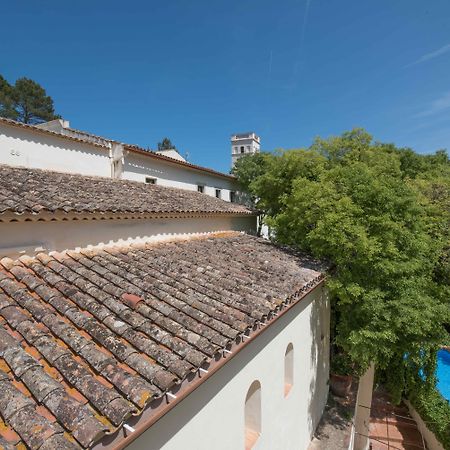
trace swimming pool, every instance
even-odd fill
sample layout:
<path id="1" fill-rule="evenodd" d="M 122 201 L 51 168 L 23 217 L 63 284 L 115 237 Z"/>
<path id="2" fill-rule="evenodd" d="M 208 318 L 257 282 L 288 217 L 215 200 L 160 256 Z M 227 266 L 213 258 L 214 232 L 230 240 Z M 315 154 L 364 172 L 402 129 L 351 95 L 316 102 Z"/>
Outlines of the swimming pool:
<path id="1" fill-rule="evenodd" d="M 438 357 L 437 374 L 438 382 L 437 387 L 443 397 L 450 401 L 450 352 L 446 350 L 440 350 L 438 353 Z"/>

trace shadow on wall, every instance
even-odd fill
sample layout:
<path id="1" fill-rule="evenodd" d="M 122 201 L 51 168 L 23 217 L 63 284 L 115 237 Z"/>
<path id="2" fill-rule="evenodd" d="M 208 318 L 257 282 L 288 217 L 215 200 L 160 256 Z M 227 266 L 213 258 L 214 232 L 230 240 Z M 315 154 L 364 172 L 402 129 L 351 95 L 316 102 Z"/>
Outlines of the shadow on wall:
<path id="1" fill-rule="evenodd" d="M 145 242 L 154 242 L 198 236 L 202 234 L 230 230 L 251 232 L 255 227 L 254 218 L 250 217 L 213 217 L 209 218 L 161 219 L 84 220 L 43 222 L 15 222 L 2 224 L 2 232 L 0 236 L 0 255 L 14 258 L 19 256 L 23 253 L 33 255 L 35 251 L 63 251 L 67 249 L 85 248 L 89 246 L 118 245 Z"/>
<path id="2" fill-rule="evenodd" d="M 191 168 L 178 165 L 176 161 L 159 161 L 155 158 L 151 158 L 152 153 L 149 153 L 149 156 L 134 154 L 131 152 L 125 157 L 124 172 L 129 172 L 136 173 L 143 176 L 148 175 L 159 176 L 163 179 L 188 184 L 192 184 L 196 190 L 197 184 L 205 183 L 210 186 L 216 186 L 225 189 L 232 189 L 231 184 L 232 180 L 222 179 L 217 175 L 202 172 Z"/>
<path id="3" fill-rule="evenodd" d="M 238 353 L 226 364 L 190 395 L 151 427 L 145 434 L 126 448 L 133 450 L 148 448 L 150 441 L 152 449 L 161 449 L 208 404 L 212 401 L 221 390 L 245 367 L 256 357 L 293 321 L 309 306 L 314 298 L 310 293 L 308 298 L 293 306 L 290 312 L 282 316 L 247 346 Z M 204 436 L 199 435 L 189 441 L 190 448 L 204 448 Z M 216 424 L 211 420 L 209 425 L 219 433 L 227 432 L 223 423 Z M 241 398 L 235 407 L 243 407 L 245 398 Z M 244 440 L 244 423 L 241 431 Z"/>
<path id="4" fill-rule="evenodd" d="M 310 395 L 310 399 L 308 413 L 309 426 L 312 434 L 313 434 L 319 422 L 326 404 L 327 395 L 323 396 L 323 386 L 329 384 L 329 309 L 329 294 L 326 288 L 322 285 L 322 291 L 319 302 L 311 309 L 310 322 L 310 327 L 312 335 L 311 348 L 311 364 L 313 376 L 312 376 L 309 389 Z"/>
<path id="5" fill-rule="evenodd" d="M 71 140 L 64 137 L 60 137 L 35 131 L 23 129 L 13 126 L 1 126 L 0 131 L 0 136 L 2 135 L 7 138 L 15 141 L 19 140 L 31 144 L 36 144 L 45 147 L 53 147 L 61 149 L 61 151 L 66 151 L 76 153 L 84 153 L 93 156 L 98 156 L 103 157 L 109 160 L 109 149 L 105 148 L 95 147 L 87 143 Z M 16 150 L 21 150 L 22 144 L 16 144 L 11 142 L 10 148 L 3 148 L 8 154 L 13 148 Z M 33 156 L 37 160 L 39 155 L 33 155 Z M 32 150 L 34 151 L 38 151 L 38 147 Z M 3 159 L 1 159 L 0 163 L 4 163 Z M 75 167 L 74 173 L 77 172 Z"/>

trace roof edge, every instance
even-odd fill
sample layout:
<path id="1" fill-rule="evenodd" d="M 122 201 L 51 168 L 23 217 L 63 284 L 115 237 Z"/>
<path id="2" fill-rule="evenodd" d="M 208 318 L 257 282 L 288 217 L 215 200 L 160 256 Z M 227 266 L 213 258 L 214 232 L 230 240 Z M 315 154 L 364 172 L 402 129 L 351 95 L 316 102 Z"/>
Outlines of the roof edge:
<path id="1" fill-rule="evenodd" d="M 151 402 L 141 413 L 131 418 L 112 433 L 105 435 L 91 447 L 95 450 L 122 450 L 133 442 L 179 403 L 197 389 L 200 385 L 211 377 L 231 359 L 260 335 L 271 325 L 280 319 L 302 301 L 306 296 L 325 282 L 325 277 L 322 273 L 307 283 L 296 292 L 287 298 L 262 321 L 255 320 L 253 328 L 241 334 L 226 348 L 221 349 L 200 371 L 200 367 L 192 379 L 186 379 L 171 392 L 167 391 L 160 397 Z"/>
<path id="2" fill-rule="evenodd" d="M 229 179 L 236 182 L 237 178 L 233 175 L 217 171 L 216 170 L 179 160 L 160 154 L 150 150 L 146 150 L 138 146 L 128 144 L 124 144 L 124 149 L 130 151 L 164 161 L 189 168 L 195 170 L 202 172 L 207 172 L 214 175 Z"/>
<path id="3" fill-rule="evenodd" d="M 71 212 L 67 213 L 60 210 L 53 212 L 47 210 L 43 212 L 33 213 L 26 212 L 22 213 L 17 213 L 9 211 L 0 214 L 0 223 L 23 222 L 44 222 L 67 221 L 104 220 L 127 220 L 131 219 L 138 220 L 152 219 L 189 218 L 221 217 L 225 216 L 242 217 L 250 217 L 259 215 L 256 211 L 249 210 L 240 212 L 236 211 L 215 211 L 211 212 L 207 211 L 191 212 L 166 212 L 144 213 L 135 213 L 131 212 L 127 213 L 103 212 L 79 212 Z"/>
<path id="4" fill-rule="evenodd" d="M 228 174 L 209 168 L 172 158 L 171 157 L 159 154 L 151 150 L 146 150 L 136 145 L 124 143 L 113 139 L 107 138 L 83 131 L 71 128 L 67 128 L 71 131 L 88 136 L 92 136 L 98 139 L 102 139 L 109 142 L 123 145 L 124 149 L 150 157 L 185 167 L 202 172 L 207 172 L 214 175 L 234 181 L 238 181 L 234 175 Z M 0 117 L 0 122 L 14 127 L 27 129 L 38 133 L 82 143 L 100 148 L 109 149 L 109 146 L 89 141 L 69 135 L 47 130 L 31 124 L 26 124 L 8 118 Z"/>
<path id="5" fill-rule="evenodd" d="M 44 129 L 31 124 L 27 124 L 10 119 L 6 118 L 0 116 L 0 122 L 14 127 L 21 128 L 36 132 L 42 134 L 50 135 L 57 138 L 66 139 L 77 142 L 86 144 L 87 145 L 92 145 L 99 148 L 108 149 L 109 151 L 109 147 L 107 146 L 92 142 L 89 142 L 83 139 L 77 138 L 69 135 L 65 135 L 60 133 L 49 130 Z"/>

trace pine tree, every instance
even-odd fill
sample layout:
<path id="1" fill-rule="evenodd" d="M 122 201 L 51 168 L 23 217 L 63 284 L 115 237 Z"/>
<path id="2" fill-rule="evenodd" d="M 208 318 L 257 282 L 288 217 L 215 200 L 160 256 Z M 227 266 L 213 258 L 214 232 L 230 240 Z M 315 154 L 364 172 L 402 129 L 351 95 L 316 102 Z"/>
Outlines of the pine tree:
<path id="1" fill-rule="evenodd" d="M 4 77 L 0 75 L 0 116 L 12 119 L 17 119 L 17 113 L 14 108 L 12 96 L 13 94 L 13 88 Z"/>
<path id="2" fill-rule="evenodd" d="M 21 78 L 16 81 L 13 92 L 14 109 L 17 111 L 17 120 L 27 124 L 34 124 L 52 120 L 57 118 L 60 116 L 55 115 L 52 97 L 47 96 L 45 89 L 36 82 L 27 78 Z"/>
<path id="3" fill-rule="evenodd" d="M 53 101 L 51 97 L 47 95 L 45 89 L 36 82 L 27 78 L 21 78 L 17 79 L 14 86 L 10 85 L 5 78 L 0 75 L 0 116 L 16 120 L 28 124 L 35 124 L 59 118 L 54 111 Z"/>
<path id="4" fill-rule="evenodd" d="M 162 140 L 163 141 L 158 143 L 158 150 L 160 151 L 165 150 L 176 149 L 175 145 L 173 144 L 169 138 L 166 137 Z"/>

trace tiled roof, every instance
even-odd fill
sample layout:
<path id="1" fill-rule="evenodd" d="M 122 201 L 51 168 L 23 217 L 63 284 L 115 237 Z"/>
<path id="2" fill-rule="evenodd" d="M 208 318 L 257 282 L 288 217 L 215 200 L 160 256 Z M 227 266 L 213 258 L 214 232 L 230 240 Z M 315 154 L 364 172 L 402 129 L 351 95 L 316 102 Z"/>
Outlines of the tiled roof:
<path id="1" fill-rule="evenodd" d="M 124 144 L 125 149 L 142 155 L 165 161 L 171 163 L 183 166 L 187 168 L 202 172 L 206 172 L 216 176 L 218 176 L 234 181 L 238 181 L 234 175 L 221 172 L 185 161 L 179 160 L 166 155 L 161 154 L 151 150 L 145 150 L 138 146 L 129 144 Z"/>
<path id="2" fill-rule="evenodd" d="M 167 408 L 167 402 L 161 401 L 168 391 L 176 392 L 181 383 L 193 383 L 199 371 L 225 356 L 224 349 L 234 349 L 244 333 L 251 339 L 259 324 L 270 323 L 274 316 L 298 301 L 321 280 L 321 273 L 313 262 L 276 247 L 264 240 L 236 233 L 207 238 L 152 245 L 48 254 L 20 258 L 16 261 L 3 258 L 0 265 L 0 420 L 0 444 L 5 447 L 25 444 L 28 448 L 41 450 L 87 448 L 100 441 L 107 433 L 117 433 L 129 418 L 139 418 L 149 407 Z"/>
<path id="3" fill-rule="evenodd" d="M 0 117 L 0 122 L 15 127 L 26 129 L 35 132 L 43 134 L 52 135 L 52 136 L 70 140 L 78 142 L 88 142 L 88 140 L 79 137 L 66 135 L 50 130 L 43 129 L 31 124 L 27 124 L 10 119 L 2 117 Z M 106 149 L 110 147 L 108 147 L 99 143 L 93 142 L 89 142 L 89 143 L 97 147 L 101 147 Z"/>
<path id="4" fill-rule="evenodd" d="M 96 213 L 135 214 L 168 213 L 242 214 L 254 214 L 247 208 L 235 203 L 226 202 L 211 196 L 192 191 L 166 187 L 125 180 L 114 180 L 109 178 L 93 177 L 25 168 L 16 168 L 0 164 L 0 216 L 7 211 L 16 214 L 30 214 L 37 215 L 44 212 L 56 212 L 88 214 Z"/>

